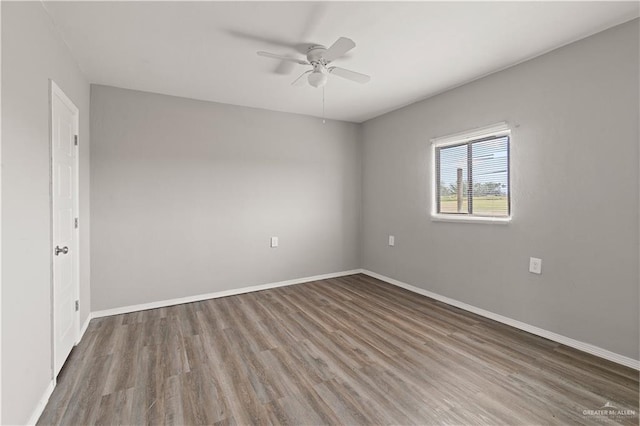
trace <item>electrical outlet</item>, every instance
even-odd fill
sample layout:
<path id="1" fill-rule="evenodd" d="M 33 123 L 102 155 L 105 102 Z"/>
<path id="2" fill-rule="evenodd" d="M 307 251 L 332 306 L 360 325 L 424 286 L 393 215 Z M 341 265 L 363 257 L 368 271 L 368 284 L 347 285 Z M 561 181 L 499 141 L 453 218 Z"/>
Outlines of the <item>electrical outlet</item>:
<path id="1" fill-rule="evenodd" d="M 270 247 L 273 248 L 277 248 L 279 243 L 278 238 L 279 237 L 271 237 L 270 242 Z"/>
<path id="2" fill-rule="evenodd" d="M 390 246 L 394 246 L 395 244 L 395 237 L 393 235 L 389 235 L 388 240 L 388 245 Z"/>
<path id="3" fill-rule="evenodd" d="M 529 270 L 529 272 L 537 274 L 541 274 L 542 264 L 542 260 L 539 258 L 530 257 Z"/>

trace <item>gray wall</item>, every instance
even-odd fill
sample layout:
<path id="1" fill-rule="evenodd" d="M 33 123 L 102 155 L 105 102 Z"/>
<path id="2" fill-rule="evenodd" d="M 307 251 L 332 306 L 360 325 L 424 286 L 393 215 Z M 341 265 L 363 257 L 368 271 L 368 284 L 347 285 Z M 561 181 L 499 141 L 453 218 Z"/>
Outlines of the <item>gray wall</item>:
<path id="1" fill-rule="evenodd" d="M 639 286 L 638 148 L 639 144 L 638 21 L 635 20 L 493 75 L 365 123 L 363 127 L 363 229 L 362 252 L 364 268 L 466 303 L 631 357 L 638 360 Z M 430 217 L 430 188 L 429 139 L 505 120 L 514 125 L 512 136 L 513 222 L 507 225 L 431 222 Z M 543 258 L 543 275 L 528 274 L 529 256 Z M 387 234 L 396 235 L 396 247 L 387 247 Z"/>
<path id="2" fill-rule="evenodd" d="M 92 207 L 91 274 L 92 285 L 91 306 L 93 311 L 201 294 L 359 268 L 359 242 L 361 158 L 358 125 L 296 115 L 199 101 L 102 86 L 91 86 L 91 203 Z M 269 247 L 270 236 L 279 236 L 280 248 Z"/>
<path id="3" fill-rule="evenodd" d="M 49 79 L 53 79 L 80 109 L 80 222 L 85 226 L 81 231 L 80 251 L 81 263 L 81 322 L 86 320 L 89 310 L 89 262 L 88 241 L 89 205 L 89 87 L 64 44 L 59 38 L 40 2 L 2 2 L 2 269 L 2 424 L 20 424 L 26 422 L 38 403 L 51 379 L 51 263 L 49 121 Z"/>

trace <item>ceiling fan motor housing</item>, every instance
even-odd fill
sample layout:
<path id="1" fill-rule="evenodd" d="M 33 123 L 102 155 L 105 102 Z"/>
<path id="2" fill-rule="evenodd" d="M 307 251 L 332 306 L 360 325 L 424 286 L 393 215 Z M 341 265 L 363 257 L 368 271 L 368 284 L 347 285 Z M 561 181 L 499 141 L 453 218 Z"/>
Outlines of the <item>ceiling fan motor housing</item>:
<path id="1" fill-rule="evenodd" d="M 319 63 L 326 66 L 326 62 L 323 58 L 324 53 L 327 51 L 326 47 L 319 45 L 310 46 L 307 52 L 307 58 L 308 62 L 315 66 L 315 63 Z"/>

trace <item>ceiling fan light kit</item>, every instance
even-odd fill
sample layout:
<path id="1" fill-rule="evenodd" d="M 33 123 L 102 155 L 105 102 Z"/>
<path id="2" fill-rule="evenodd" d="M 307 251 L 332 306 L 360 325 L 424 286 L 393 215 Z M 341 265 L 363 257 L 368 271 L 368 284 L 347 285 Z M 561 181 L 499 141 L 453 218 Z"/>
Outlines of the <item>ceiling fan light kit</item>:
<path id="1" fill-rule="evenodd" d="M 293 81 L 292 85 L 298 85 L 304 81 L 303 76 L 308 74 L 307 79 L 308 83 L 314 88 L 324 87 L 328 80 L 328 74 L 334 74 L 340 77 L 359 83 L 365 83 L 370 80 L 370 76 L 357 72 L 334 66 L 327 68 L 327 65 L 339 58 L 355 47 L 355 43 L 351 39 L 344 37 L 340 37 L 331 47 L 327 48 L 320 45 L 313 45 L 308 48 L 306 57 L 306 61 L 301 59 L 260 51 L 256 53 L 261 56 L 292 62 L 303 65 L 310 65 L 314 69 L 306 71 Z"/>
<path id="2" fill-rule="evenodd" d="M 317 88 L 321 87 L 325 85 L 328 79 L 327 75 L 324 73 L 320 71 L 314 71 L 310 73 L 309 72 L 308 78 L 307 78 L 310 85 L 316 88 Z"/>

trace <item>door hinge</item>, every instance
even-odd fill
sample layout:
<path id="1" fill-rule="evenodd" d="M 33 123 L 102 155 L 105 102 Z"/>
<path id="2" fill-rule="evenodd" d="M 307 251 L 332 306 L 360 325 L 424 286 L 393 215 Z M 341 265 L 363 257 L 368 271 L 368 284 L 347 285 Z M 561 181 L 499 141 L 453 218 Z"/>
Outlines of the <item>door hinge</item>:
<path id="1" fill-rule="evenodd" d="M 79 220 L 78 218 L 74 218 L 74 228 L 76 228 L 76 230 L 79 226 Z"/>
<path id="2" fill-rule="evenodd" d="M 74 135 L 74 145 L 77 146 L 78 146 L 78 135 Z"/>
<path id="3" fill-rule="evenodd" d="M 79 300 L 76 300 L 75 303 L 75 310 L 76 312 L 79 311 Z"/>

